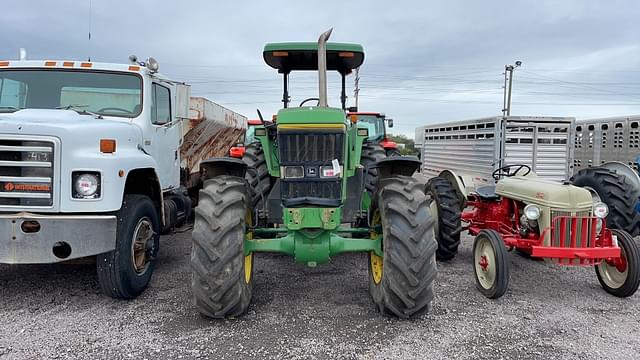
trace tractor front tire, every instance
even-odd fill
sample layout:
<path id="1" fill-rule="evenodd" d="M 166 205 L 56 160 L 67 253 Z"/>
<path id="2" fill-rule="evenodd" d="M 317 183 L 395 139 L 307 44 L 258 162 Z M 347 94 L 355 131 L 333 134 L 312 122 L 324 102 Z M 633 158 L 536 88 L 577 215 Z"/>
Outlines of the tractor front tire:
<path id="1" fill-rule="evenodd" d="M 253 255 L 244 255 L 244 240 L 248 229 L 247 224 L 251 217 L 250 199 L 245 178 L 223 175 L 205 181 L 195 213 L 194 227 L 192 237 L 191 267 L 192 271 L 192 289 L 196 308 L 202 315 L 212 318 L 236 317 L 246 312 L 252 297 L 252 281 Z"/>
<path id="2" fill-rule="evenodd" d="M 432 200 L 430 207 L 433 215 L 437 220 L 435 232 L 438 248 L 436 252 L 436 259 L 445 261 L 453 259 L 456 256 L 460 242 L 460 234 L 462 230 L 461 223 L 461 209 L 463 206 L 459 197 L 454 187 L 449 180 L 441 177 L 434 177 L 428 181 L 426 189 L 426 194 L 430 196 Z"/>
<path id="3" fill-rule="evenodd" d="M 634 294 L 637 290 L 640 284 L 640 250 L 637 243 L 627 232 L 613 229 L 612 234 L 617 237 L 621 252 L 624 270 L 617 268 L 615 262 L 610 262 L 604 261 L 599 265 L 595 266 L 597 278 L 604 290 L 613 295 L 619 297 L 628 297 Z"/>
<path id="4" fill-rule="evenodd" d="M 437 272 L 435 257 L 437 246 L 433 231 L 435 220 L 430 214 L 428 202 L 421 185 L 414 178 L 406 176 L 399 176 L 379 180 L 378 192 L 373 204 L 371 224 L 375 227 L 381 227 L 383 238 L 382 242 L 383 258 L 373 252 L 369 253 L 369 288 L 371 296 L 378 310 L 384 314 L 389 314 L 402 318 L 415 318 L 429 312 L 434 295 L 433 284 Z"/>
<path id="5" fill-rule="evenodd" d="M 595 191 L 600 198 L 609 208 L 609 213 L 606 219 L 608 228 L 624 230 L 633 236 L 640 236 L 640 214 L 636 210 L 636 205 L 638 201 L 637 194 L 632 185 L 624 176 L 619 175 L 614 171 L 608 169 L 595 167 L 581 170 L 570 179 L 575 186 L 583 187 L 587 187 Z"/>
<path id="6" fill-rule="evenodd" d="M 124 196 L 121 208 L 117 213 L 116 246 L 115 250 L 98 255 L 96 259 L 98 282 L 103 293 L 113 298 L 122 299 L 133 299 L 142 293 L 148 285 L 154 270 L 159 247 L 160 229 L 160 222 L 158 212 L 153 202 L 148 196 L 136 194 L 129 194 Z"/>
<path id="7" fill-rule="evenodd" d="M 504 295 L 508 287 L 510 270 L 510 265 L 508 253 L 503 240 L 499 233 L 493 230 L 481 230 L 475 239 L 473 246 L 474 276 L 475 275 L 477 289 L 486 297 L 492 299 L 496 299 Z"/>

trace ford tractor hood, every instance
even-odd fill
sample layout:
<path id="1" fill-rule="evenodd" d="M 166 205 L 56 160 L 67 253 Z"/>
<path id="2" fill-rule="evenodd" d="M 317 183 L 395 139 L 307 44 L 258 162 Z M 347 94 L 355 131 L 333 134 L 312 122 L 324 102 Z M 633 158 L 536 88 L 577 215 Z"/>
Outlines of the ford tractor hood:
<path id="1" fill-rule="evenodd" d="M 528 204 L 532 203 L 556 209 L 583 209 L 592 207 L 592 197 L 588 190 L 571 185 L 559 183 L 555 181 L 541 179 L 534 176 L 515 176 L 500 180 L 496 185 L 496 194 L 504 197 L 522 201 Z"/>

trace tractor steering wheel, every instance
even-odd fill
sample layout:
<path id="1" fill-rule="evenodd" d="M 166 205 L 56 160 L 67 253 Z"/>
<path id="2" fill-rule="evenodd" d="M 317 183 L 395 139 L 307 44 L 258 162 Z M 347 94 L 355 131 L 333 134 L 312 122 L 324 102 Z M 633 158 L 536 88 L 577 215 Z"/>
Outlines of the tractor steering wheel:
<path id="1" fill-rule="evenodd" d="M 303 107 L 304 104 L 309 101 L 313 101 L 314 100 L 318 102 L 318 105 L 315 106 L 318 106 L 319 104 L 319 98 L 311 97 L 313 98 L 308 98 L 302 101 L 299 105 L 299 107 Z"/>
<path id="2" fill-rule="evenodd" d="M 492 176 L 496 181 L 500 180 L 503 177 L 512 177 L 517 175 L 520 170 L 525 169 L 526 172 L 520 176 L 526 176 L 532 171 L 531 167 L 525 164 L 515 164 L 513 165 L 507 165 L 493 171 Z M 513 167 L 516 170 L 512 170 Z"/>

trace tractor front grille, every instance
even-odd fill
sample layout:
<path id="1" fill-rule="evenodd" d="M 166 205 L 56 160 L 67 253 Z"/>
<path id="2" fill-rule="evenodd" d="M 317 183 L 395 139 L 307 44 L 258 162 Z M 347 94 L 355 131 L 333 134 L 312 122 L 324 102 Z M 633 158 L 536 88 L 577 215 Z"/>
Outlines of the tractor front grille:
<path id="1" fill-rule="evenodd" d="M 552 246 L 566 248 L 564 247 L 581 248 L 595 247 L 595 241 L 596 237 L 595 226 L 597 219 L 593 217 L 589 211 L 578 212 L 573 214 L 565 211 L 552 211 L 552 227 L 554 231 L 552 233 Z"/>
<path id="2" fill-rule="evenodd" d="M 281 195 L 285 207 L 311 206 L 324 207 L 336 207 L 340 205 L 341 199 L 341 176 L 325 176 L 324 168 L 331 167 L 333 162 L 337 160 L 338 164 L 343 167 L 345 132 L 341 129 L 315 129 L 306 131 L 298 129 L 294 130 L 280 130 L 278 135 L 279 157 L 281 169 Z M 294 178 L 287 178 L 285 168 L 290 166 L 295 167 L 302 166 L 303 170 L 302 176 Z"/>
<path id="3" fill-rule="evenodd" d="M 53 141 L 37 139 L 0 139 L 0 209 L 14 207 L 53 207 L 53 183 L 55 145 Z"/>

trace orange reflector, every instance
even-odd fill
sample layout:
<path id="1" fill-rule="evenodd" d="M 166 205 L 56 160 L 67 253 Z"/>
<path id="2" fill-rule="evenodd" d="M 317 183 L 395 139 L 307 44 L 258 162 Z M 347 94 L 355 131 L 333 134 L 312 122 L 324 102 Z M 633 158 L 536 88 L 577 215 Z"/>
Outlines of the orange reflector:
<path id="1" fill-rule="evenodd" d="M 277 115 L 275 114 L 272 115 L 272 120 L 274 123 L 277 122 Z"/>
<path id="2" fill-rule="evenodd" d="M 0 61 L 0 66 L 7 67 L 5 66 L 9 66 L 10 62 L 8 61 Z"/>
<path id="3" fill-rule="evenodd" d="M 92 67 L 92 63 L 87 62 L 83 62 L 82 64 L 81 62 L 81 67 L 84 68 L 90 68 Z"/>
<path id="4" fill-rule="evenodd" d="M 133 71 L 139 71 L 140 69 L 140 67 L 138 66 L 129 66 L 128 70 Z"/>
<path id="5" fill-rule="evenodd" d="M 55 66 L 56 66 L 56 62 L 54 61 L 45 61 L 44 66 L 50 67 Z"/>
<path id="6" fill-rule="evenodd" d="M 64 63 L 63 61 L 63 66 L 66 67 L 72 67 L 74 66 L 74 62 L 65 61 Z"/>
<path id="7" fill-rule="evenodd" d="M 114 153 L 116 150 L 116 140 L 112 139 L 101 139 L 100 142 L 100 152 L 105 153 Z"/>
<path id="8" fill-rule="evenodd" d="M 118 176 L 120 177 L 124 177 L 125 173 L 126 172 L 122 169 L 121 168 L 118 172 Z"/>
<path id="9" fill-rule="evenodd" d="M 356 115 L 352 115 L 351 114 L 350 119 L 352 123 L 356 123 L 358 120 L 358 116 Z"/>
<path id="10" fill-rule="evenodd" d="M 286 57 L 288 56 L 288 52 L 284 51 L 275 51 L 271 54 L 275 57 Z"/>
<path id="11" fill-rule="evenodd" d="M 350 57 L 348 58 L 354 57 L 354 53 L 352 52 L 339 52 L 339 57 Z"/>
<path id="12" fill-rule="evenodd" d="M 231 147 L 229 151 L 229 153 L 230 157 L 242 159 L 245 153 L 245 147 L 243 146 L 237 146 L 235 147 Z"/>

